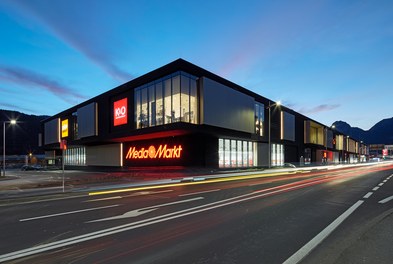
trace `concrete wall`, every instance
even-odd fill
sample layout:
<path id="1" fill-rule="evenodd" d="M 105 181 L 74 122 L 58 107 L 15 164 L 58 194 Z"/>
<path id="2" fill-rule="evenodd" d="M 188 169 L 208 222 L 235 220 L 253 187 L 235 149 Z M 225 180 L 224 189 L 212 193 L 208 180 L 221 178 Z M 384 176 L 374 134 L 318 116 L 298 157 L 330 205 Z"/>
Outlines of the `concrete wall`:
<path id="1" fill-rule="evenodd" d="M 108 144 L 110 145 L 92 146 L 87 146 L 86 149 L 86 165 L 89 166 L 121 166 L 122 164 L 122 153 L 121 144 Z"/>

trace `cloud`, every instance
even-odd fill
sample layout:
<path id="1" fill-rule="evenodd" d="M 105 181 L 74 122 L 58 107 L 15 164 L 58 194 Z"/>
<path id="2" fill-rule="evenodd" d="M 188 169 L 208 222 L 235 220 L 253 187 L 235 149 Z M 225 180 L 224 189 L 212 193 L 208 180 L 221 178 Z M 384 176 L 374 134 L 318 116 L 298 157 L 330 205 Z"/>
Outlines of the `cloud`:
<path id="1" fill-rule="evenodd" d="M 25 108 L 20 106 L 21 105 L 16 105 L 3 102 L 0 102 L 0 107 L 4 108 L 9 109 L 12 111 L 20 111 L 26 113 L 36 113 L 38 112 L 29 108 Z"/>
<path id="2" fill-rule="evenodd" d="M 70 5 L 68 1 L 57 1 L 52 3 L 45 1 L 15 1 L 9 3 L 12 5 L 25 16 L 38 21 L 46 27 L 60 39 L 73 48 L 81 53 L 106 72 L 113 78 L 120 81 L 127 81 L 131 79 L 132 75 L 124 71 L 114 64 L 113 59 L 114 54 L 118 51 L 122 43 L 119 43 L 111 29 L 109 23 L 103 22 L 103 19 L 110 20 L 116 19 L 108 16 L 107 8 L 111 8 L 96 1 L 82 1 Z"/>
<path id="3" fill-rule="evenodd" d="M 307 114 L 315 114 L 315 113 L 331 111 L 332 110 L 340 107 L 342 105 L 338 104 L 334 104 L 330 105 L 326 104 L 323 104 L 316 106 L 312 108 L 302 108 L 297 111 L 299 112 L 306 115 Z"/>
<path id="4" fill-rule="evenodd" d="M 74 91 L 70 88 L 63 85 L 47 76 L 25 69 L 14 67 L 4 66 L 0 66 L 0 80 L 4 80 L 10 82 L 20 85 L 26 86 L 27 84 L 30 88 L 32 84 L 34 87 L 38 87 L 47 91 L 58 97 L 63 100 L 69 103 L 75 103 L 75 99 L 85 100 L 87 98 L 82 95 Z"/>
<path id="5" fill-rule="evenodd" d="M 303 39 L 314 33 L 318 28 L 315 24 L 319 14 L 324 11 L 322 1 L 298 1 L 288 2 L 285 6 L 278 2 L 268 7 L 255 8 L 258 12 L 249 15 L 249 23 L 242 28 L 240 32 L 236 32 L 231 35 L 243 37 L 237 37 L 227 42 L 226 45 L 231 51 L 223 66 L 219 71 L 220 74 L 230 77 L 233 73 L 242 69 L 247 69 L 259 63 L 278 64 L 276 60 L 272 61 L 271 59 L 276 57 L 290 49 L 296 49 L 296 53 L 291 56 L 296 56 L 303 45 L 309 45 L 304 43 Z"/>

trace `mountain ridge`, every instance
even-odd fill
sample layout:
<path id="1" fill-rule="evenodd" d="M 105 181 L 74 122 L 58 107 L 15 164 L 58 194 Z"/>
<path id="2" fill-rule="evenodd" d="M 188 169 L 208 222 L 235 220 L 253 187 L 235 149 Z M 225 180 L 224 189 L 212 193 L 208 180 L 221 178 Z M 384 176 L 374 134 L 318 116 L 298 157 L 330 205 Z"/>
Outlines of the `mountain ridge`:
<path id="1" fill-rule="evenodd" d="M 366 143 L 367 144 L 384 144 L 388 145 L 393 144 L 393 117 L 391 118 L 382 119 L 382 120 L 378 122 L 368 130 L 364 130 L 360 128 L 356 127 L 352 127 L 351 125 L 344 121 L 335 121 L 332 125 L 334 125 L 336 130 L 340 132 L 348 135 L 353 138 Z"/>
<path id="2" fill-rule="evenodd" d="M 6 124 L 6 155 L 26 155 L 30 153 L 35 154 L 42 154 L 43 150 L 38 146 L 38 136 L 41 131 L 41 121 L 49 117 L 45 115 L 31 115 L 22 113 L 17 111 L 7 110 L 0 109 L 0 122 L 2 123 L 5 121 L 13 120 L 17 120 L 17 124 L 15 125 Z M 3 140 L 0 141 L 1 149 L 3 148 Z M 1 133 L 3 133 L 3 127 L 1 124 Z"/>

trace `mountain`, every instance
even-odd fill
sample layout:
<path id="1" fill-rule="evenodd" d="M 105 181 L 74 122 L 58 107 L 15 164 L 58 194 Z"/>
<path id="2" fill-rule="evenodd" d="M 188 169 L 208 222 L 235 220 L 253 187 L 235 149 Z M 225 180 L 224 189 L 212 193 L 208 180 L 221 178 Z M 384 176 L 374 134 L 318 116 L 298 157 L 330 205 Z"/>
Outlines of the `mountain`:
<path id="1" fill-rule="evenodd" d="M 368 144 L 384 144 L 388 145 L 393 144 L 393 116 L 392 118 L 384 119 L 375 124 L 373 127 L 366 131 L 357 127 L 352 127 L 347 123 L 343 121 L 337 121 L 333 123 L 335 129 L 356 139 L 364 142 Z"/>
<path id="2" fill-rule="evenodd" d="M 37 154 L 42 154 L 43 152 L 38 146 L 38 135 L 41 131 L 41 121 L 49 117 L 50 116 L 45 116 L 29 115 L 15 111 L 4 110 L 0 110 L 0 116 L 1 128 L 0 127 L 1 134 L 1 138 L 0 142 L 1 148 L 1 154 L 2 156 L 3 144 L 3 122 L 13 119 L 17 120 L 17 125 L 6 124 L 6 155 L 25 155 L 30 153 Z"/>

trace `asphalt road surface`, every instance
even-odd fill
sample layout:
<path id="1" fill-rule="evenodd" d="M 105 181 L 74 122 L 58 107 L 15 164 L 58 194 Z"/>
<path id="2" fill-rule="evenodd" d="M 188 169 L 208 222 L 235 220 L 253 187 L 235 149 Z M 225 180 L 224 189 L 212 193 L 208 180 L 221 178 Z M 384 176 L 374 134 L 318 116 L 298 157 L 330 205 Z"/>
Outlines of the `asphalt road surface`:
<path id="1" fill-rule="evenodd" d="M 42 196 L 0 204 L 0 262 L 15 263 L 299 263 L 390 263 L 393 258 L 391 247 L 393 240 L 393 165 L 377 165 L 312 172 L 302 172 L 266 177 L 243 177 L 176 184 L 143 188 L 120 189 L 86 193 L 81 192 L 65 196 Z"/>

